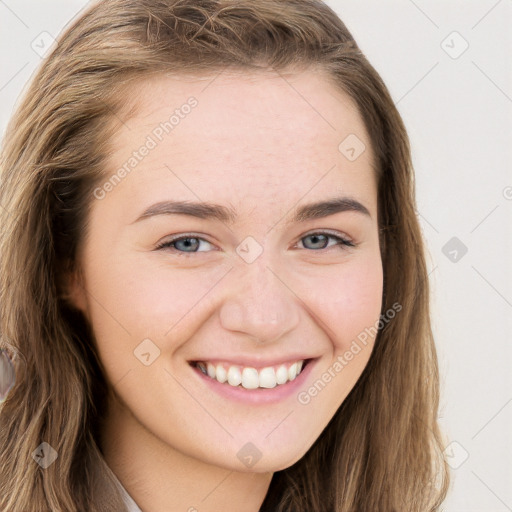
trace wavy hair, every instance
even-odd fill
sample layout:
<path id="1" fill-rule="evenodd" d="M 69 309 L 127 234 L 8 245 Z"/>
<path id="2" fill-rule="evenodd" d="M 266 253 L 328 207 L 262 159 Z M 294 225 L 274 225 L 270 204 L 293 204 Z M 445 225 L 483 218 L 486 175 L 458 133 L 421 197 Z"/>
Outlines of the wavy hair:
<path id="1" fill-rule="evenodd" d="M 370 512 L 437 511 L 445 497 L 449 480 L 437 418 L 439 395 L 438 369 L 429 311 L 429 286 L 422 236 L 416 215 L 414 181 L 409 142 L 404 124 L 383 81 L 364 56 L 344 24 L 328 6 L 317 0 L 104 0 L 91 6 L 68 27 L 34 76 L 10 122 L 0 153 L 0 344 L 14 359 L 17 381 L 0 407 L 0 509 L 5 512 L 77 511 L 116 512 L 126 509 L 97 444 L 108 388 L 90 328 L 84 317 L 70 306 L 63 293 L 63 274 L 76 266 L 76 253 L 86 234 L 94 189 L 105 177 L 105 164 L 119 117 L 130 112 L 126 102 L 128 86 L 132 92 L 150 76 L 171 73 L 213 74 L 228 68 L 247 73 L 260 70 L 321 69 L 335 86 L 354 100 L 368 132 L 376 164 L 378 187 L 378 212 L 384 275 L 383 312 L 400 303 L 401 313 L 380 329 L 367 367 L 331 421 L 306 454 L 292 466 L 274 473 L 262 510 L 277 512 Z M 33 452 L 45 441 L 58 453 L 57 461 L 45 469 L 35 462 Z"/>

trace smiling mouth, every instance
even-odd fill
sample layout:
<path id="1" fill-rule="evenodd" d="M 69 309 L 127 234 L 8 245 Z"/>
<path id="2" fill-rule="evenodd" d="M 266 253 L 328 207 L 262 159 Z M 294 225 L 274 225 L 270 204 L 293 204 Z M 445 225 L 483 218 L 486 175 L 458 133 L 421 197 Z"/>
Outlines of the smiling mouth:
<path id="1" fill-rule="evenodd" d="M 248 367 L 226 363 L 215 363 L 200 361 L 196 361 L 190 362 L 191 366 L 196 368 L 208 377 L 220 383 L 235 387 L 249 389 L 257 389 L 259 388 L 268 389 L 281 386 L 295 379 L 304 369 L 311 360 L 310 358 L 289 363 L 266 367 L 259 370 L 253 367 Z"/>

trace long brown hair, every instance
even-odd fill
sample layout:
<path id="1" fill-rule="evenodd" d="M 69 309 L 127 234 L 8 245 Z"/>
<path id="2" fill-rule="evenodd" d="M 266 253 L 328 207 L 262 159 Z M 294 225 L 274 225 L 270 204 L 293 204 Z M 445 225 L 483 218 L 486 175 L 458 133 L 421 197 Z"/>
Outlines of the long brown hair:
<path id="1" fill-rule="evenodd" d="M 97 443 L 108 388 L 85 317 L 68 305 L 61 286 L 64 271 L 75 267 L 77 249 L 84 239 L 95 186 L 104 178 L 110 139 L 126 108 L 124 91 L 155 73 L 216 73 L 228 68 L 243 71 L 321 68 L 330 80 L 355 101 L 369 134 L 377 169 L 379 222 L 384 273 L 383 313 L 399 303 L 402 311 L 380 328 L 371 358 L 360 379 L 311 449 L 295 465 L 275 473 L 262 509 L 280 512 L 437 511 L 447 492 L 448 476 L 437 419 L 439 390 L 437 361 L 429 317 L 429 286 L 422 238 L 416 215 L 413 175 L 408 137 L 401 118 L 384 83 L 358 47 L 345 25 L 331 9 L 318 0 L 104 0 L 92 6 L 67 29 L 34 77 L 8 127 L 1 154 L 0 225 L 0 343 L 16 360 L 16 382 L 0 409 L 0 509 L 5 512 L 78 511 L 100 512 L 125 510 Z M 32 455 L 43 441 L 57 452 L 58 459 L 44 470 Z M 113 503 L 100 503 L 100 484 Z"/>

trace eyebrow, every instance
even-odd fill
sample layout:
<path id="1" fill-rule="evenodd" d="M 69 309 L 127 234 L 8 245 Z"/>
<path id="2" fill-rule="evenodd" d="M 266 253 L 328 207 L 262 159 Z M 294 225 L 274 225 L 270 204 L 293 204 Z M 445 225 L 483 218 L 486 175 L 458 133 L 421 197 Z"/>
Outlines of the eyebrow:
<path id="1" fill-rule="evenodd" d="M 221 205 L 205 202 L 175 201 L 161 201 L 148 207 L 132 224 L 155 216 L 166 215 L 186 215 L 202 219 L 214 219 L 230 225 L 235 224 L 237 217 L 236 212 L 232 209 Z M 357 212 L 365 215 L 371 218 L 369 210 L 360 202 L 350 197 L 337 197 L 331 199 L 307 204 L 296 208 L 289 223 L 299 223 L 326 217 L 341 212 Z"/>

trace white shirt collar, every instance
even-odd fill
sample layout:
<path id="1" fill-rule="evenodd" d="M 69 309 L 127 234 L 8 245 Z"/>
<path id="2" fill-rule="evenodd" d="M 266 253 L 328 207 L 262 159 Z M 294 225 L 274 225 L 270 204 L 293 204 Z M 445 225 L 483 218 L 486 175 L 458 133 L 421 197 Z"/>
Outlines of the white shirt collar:
<path id="1" fill-rule="evenodd" d="M 113 472 L 113 474 L 116 482 L 120 490 L 123 497 L 123 499 L 127 508 L 127 512 L 142 512 L 141 510 L 133 499 L 126 490 L 117 477 Z"/>

